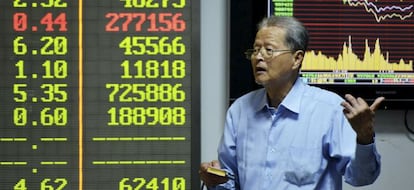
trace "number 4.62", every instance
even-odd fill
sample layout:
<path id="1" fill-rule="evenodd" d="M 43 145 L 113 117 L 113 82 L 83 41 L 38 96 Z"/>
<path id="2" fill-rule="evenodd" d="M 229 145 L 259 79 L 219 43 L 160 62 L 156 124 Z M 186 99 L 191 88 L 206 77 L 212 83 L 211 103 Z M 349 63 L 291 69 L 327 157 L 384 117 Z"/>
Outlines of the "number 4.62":
<path id="1" fill-rule="evenodd" d="M 40 188 L 38 187 L 29 187 L 28 188 L 26 179 L 20 179 L 15 185 L 13 189 L 14 190 L 28 190 L 32 189 L 49 190 L 63 190 L 68 183 L 66 179 L 64 178 L 58 178 L 54 179 L 46 178 L 40 182 Z"/>

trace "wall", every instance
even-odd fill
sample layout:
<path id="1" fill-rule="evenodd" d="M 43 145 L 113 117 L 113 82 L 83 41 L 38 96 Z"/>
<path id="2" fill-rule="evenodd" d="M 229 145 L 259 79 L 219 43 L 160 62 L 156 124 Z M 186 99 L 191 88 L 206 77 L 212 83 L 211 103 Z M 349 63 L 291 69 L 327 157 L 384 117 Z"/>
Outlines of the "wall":
<path id="1" fill-rule="evenodd" d="M 201 161 L 209 161 L 217 158 L 216 148 L 220 137 L 224 121 L 225 113 L 228 103 L 229 92 L 228 91 L 228 45 L 228 31 L 229 27 L 228 18 L 228 5 L 229 1 L 217 0 L 201 0 L 201 106 Z M 346 184 L 344 186 L 345 190 L 359 189 L 364 190 L 409 190 L 414 188 L 414 180 L 413 176 L 414 166 L 412 162 L 414 159 L 414 135 L 410 135 L 404 127 L 404 111 L 400 110 L 382 110 L 377 112 L 376 121 L 376 127 L 377 135 L 376 137 L 377 147 L 382 156 L 382 171 L 380 176 L 374 184 L 369 186 L 358 188 L 352 187 Z M 409 125 L 414 126 L 414 111 L 409 111 Z"/>
<path id="2" fill-rule="evenodd" d="M 217 155 L 216 151 L 223 125 L 225 116 L 225 111 L 227 107 L 228 87 L 228 65 L 227 58 L 228 52 L 227 43 L 228 39 L 227 34 L 228 27 L 227 16 L 227 5 L 228 1 L 218 0 L 201 0 L 201 161 L 209 161 L 213 159 L 217 159 Z"/>

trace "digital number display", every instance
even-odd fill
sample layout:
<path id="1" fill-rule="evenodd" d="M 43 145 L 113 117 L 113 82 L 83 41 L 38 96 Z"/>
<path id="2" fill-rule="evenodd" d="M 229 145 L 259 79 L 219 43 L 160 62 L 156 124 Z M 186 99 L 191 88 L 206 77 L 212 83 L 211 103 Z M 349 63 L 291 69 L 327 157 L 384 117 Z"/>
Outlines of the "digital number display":
<path id="1" fill-rule="evenodd" d="M 0 54 L 0 190 L 69 190 L 73 189 L 160 190 L 175 190 L 196 189 L 200 187 L 197 171 L 200 160 L 200 147 L 199 53 L 199 1 L 189 0 L 35 0 L 9 0 L 0 2 Z"/>
<path id="2" fill-rule="evenodd" d="M 305 0 L 269 0 L 269 15 L 288 16 L 294 16 L 303 22 L 310 32 L 311 40 L 302 65 L 300 75 L 306 83 L 320 85 L 344 85 L 387 86 L 396 85 L 408 87 L 414 85 L 414 58 L 413 54 L 414 48 L 414 16 L 414 6 L 412 1 L 386 1 L 328 0 L 318 2 Z M 408 95 L 403 95 L 398 92 L 399 99 L 413 99 Z M 386 95 L 398 94 L 395 89 L 391 93 L 387 92 Z M 320 7 L 324 7 L 323 12 Z"/>

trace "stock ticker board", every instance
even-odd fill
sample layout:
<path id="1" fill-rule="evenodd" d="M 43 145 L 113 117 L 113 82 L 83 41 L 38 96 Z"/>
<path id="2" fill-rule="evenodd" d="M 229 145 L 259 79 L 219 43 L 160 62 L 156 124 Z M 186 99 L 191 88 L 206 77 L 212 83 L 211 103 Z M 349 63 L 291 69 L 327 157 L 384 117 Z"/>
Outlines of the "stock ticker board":
<path id="1" fill-rule="evenodd" d="M 193 170 L 199 166 L 199 66 L 199 1 L 188 0 L 8 0 L 1 0 L 0 5 L 0 118 L 0 190 L 46 190 L 99 189 L 134 190 L 138 189 L 179 190 L 199 188 L 198 176 Z"/>

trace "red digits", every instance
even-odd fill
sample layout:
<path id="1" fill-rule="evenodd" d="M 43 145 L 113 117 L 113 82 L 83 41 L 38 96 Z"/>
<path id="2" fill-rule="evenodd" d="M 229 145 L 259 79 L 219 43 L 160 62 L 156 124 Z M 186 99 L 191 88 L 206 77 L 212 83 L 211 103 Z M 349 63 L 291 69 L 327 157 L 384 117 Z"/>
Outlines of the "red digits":
<path id="1" fill-rule="evenodd" d="M 179 19 L 182 15 L 182 13 L 176 13 L 178 14 L 174 14 L 172 18 L 172 26 L 174 31 L 178 32 L 182 32 L 186 30 L 186 22 L 184 20 L 180 19 Z"/>
<path id="2" fill-rule="evenodd" d="M 135 31 L 140 32 L 144 30 L 143 25 L 148 21 L 149 26 L 145 31 L 152 32 L 157 32 L 159 31 L 164 32 L 168 32 L 172 31 L 177 32 L 182 32 L 186 30 L 186 22 L 181 18 L 183 13 L 157 13 L 159 14 L 153 13 L 148 14 L 142 13 L 108 13 L 104 16 L 109 19 L 109 22 L 106 24 L 105 29 L 107 32 L 120 32 L 118 31 L 127 32 L 130 30 L 130 24 L 135 24 Z"/>
<path id="3" fill-rule="evenodd" d="M 41 24 L 46 25 L 46 27 L 45 31 L 49 32 L 53 32 L 54 30 L 53 24 L 54 25 L 60 25 L 59 30 L 59 31 L 64 32 L 68 31 L 67 30 L 67 24 L 66 17 L 66 13 L 62 13 L 54 19 L 52 13 L 47 13 L 40 21 Z"/>
<path id="4" fill-rule="evenodd" d="M 139 19 L 136 23 L 135 28 L 136 31 L 142 31 L 142 25 L 145 21 L 145 17 L 146 17 L 145 13 L 135 13 L 133 14 L 137 17 L 139 17 Z"/>
<path id="5" fill-rule="evenodd" d="M 157 19 L 155 14 L 153 13 L 151 13 L 147 18 L 150 22 L 150 28 L 149 26 L 148 31 L 152 32 L 156 32 L 160 30 L 159 29 L 156 25 Z"/>
<path id="6" fill-rule="evenodd" d="M 149 29 L 147 30 L 150 31 L 160 31 L 167 32 L 171 31 L 180 32 L 185 31 L 186 27 L 185 21 L 178 19 L 183 15 L 180 13 L 173 14 L 171 13 L 159 13 L 158 16 L 158 25 L 164 24 L 163 25 L 165 26 L 158 26 L 157 28 L 157 19 L 155 14 L 148 15 L 148 19 L 151 20 L 151 24 Z"/>
<path id="7" fill-rule="evenodd" d="M 27 28 L 27 15 L 24 13 L 15 13 L 13 17 L 13 27 L 15 31 L 17 31 L 21 32 L 26 30 Z"/>
<path id="8" fill-rule="evenodd" d="M 110 20 L 106 25 L 105 30 L 108 32 L 117 32 L 119 31 L 119 27 L 118 26 L 114 26 L 117 21 L 119 18 L 118 14 L 116 13 L 108 13 L 104 16 L 107 18 L 110 18 Z"/>

